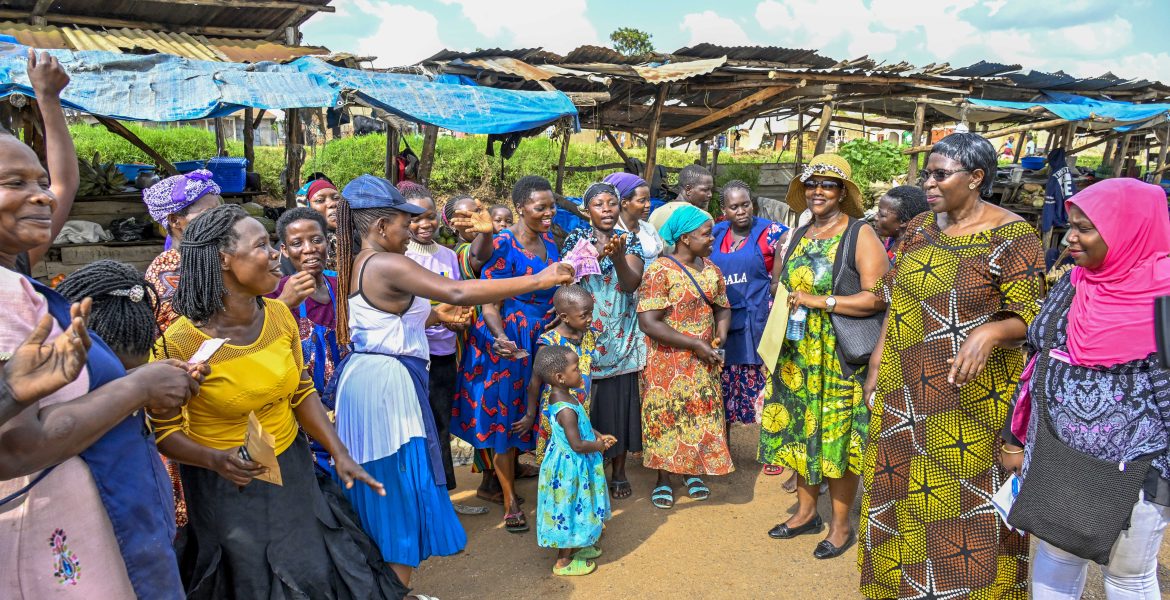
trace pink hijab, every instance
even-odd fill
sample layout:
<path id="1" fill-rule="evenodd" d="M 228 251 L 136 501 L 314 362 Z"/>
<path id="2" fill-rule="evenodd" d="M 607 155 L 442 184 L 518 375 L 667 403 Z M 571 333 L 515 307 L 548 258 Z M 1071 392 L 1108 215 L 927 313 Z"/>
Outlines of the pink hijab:
<path id="1" fill-rule="evenodd" d="M 1117 178 L 1094 184 L 1066 201 L 1066 209 L 1073 204 L 1081 209 L 1092 222 L 1109 248 L 1103 264 L 1094 270 L 1075 266 L 1070 277 L 1076 291 L 1068 317 L 1068 349 L 1074 364 L 1106 367 L 1145 358 L 1156 350 L 1153 320 L 1155 297 L 1170 294 L 1170 215 L 1165 192 L 1160 187 L 1129 178 Z"/>

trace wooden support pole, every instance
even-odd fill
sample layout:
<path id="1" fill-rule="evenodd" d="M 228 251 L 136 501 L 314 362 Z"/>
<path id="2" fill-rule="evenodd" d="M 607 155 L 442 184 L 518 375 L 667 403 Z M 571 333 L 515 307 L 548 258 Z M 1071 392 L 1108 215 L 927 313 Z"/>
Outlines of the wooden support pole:
<path id="1" fill-rule="evenodd" d="M 660 84 L 657 97 L 655 103 L 654 114 L 649 133 L 647 144 L 647 150 L 645 170 L 643 177 L 647 182 L 651 182 L 656 165 L 656 157 L 661 119 L 662 108 L 665 102 L 669 88 L 669 84 Z"/>
<path id="2" fill-rule="evenodd" d="M 698 164 L 705 168 L 707 166 L 707 162 L 709 149 L 709 143 L 705 141 L 700 144 L 700 154 Z"/>
<path id="3" fill-rule="evenodd" d="M 819 128 L 814 151 L 814 156 L 824 153 L 828 140 L 834 107 L 834 103 L 830 101 L 824 104 L 821 112 Z"/>
<path id="4" fill-rule="evenodd" d="M 1013 164 L 1017 164 L 1021 161 L 1025 148 L 1028 132 L 1021 132 L 1017 140 L 1016 146 L 1012 162 Z"/>
<path id="5" fill-rule="evenodd" d="M 1115 160 L 1113 168 L 1113 177 L 1120 177 L 1127 162 L 1129 145 L 1132 138 L 1132 134 L 1125 134 L 1119 146 L 1115 156 Z"/>
<path id="6" fill-rule="evenodd" d="M 253 121 L 253 116 L 254 108 L 245 108 L 244 114 L 243 133 L 244 154 L 248 164 L 248 168 L 255 172 L 255 153 L 254 146 L 255 132 L 251 125 Z"/>
<path id="7" fill-rule="evenodd" d="M 630 159 L 617 139 L 608 128 L 603 128 L 603 133 L 620 158 L 623 164 L 628 166 L 630 163 Z"/>
<path id="8" fill-rule="evenodd" d="M 713 149 L 712 154 L 712 164 L 710 170 L 712 176 L 713 182 L 715 178 L 718 170 L 719 164 L 719 157 L 721 150 L 718 144 L 716 143 Z"/>
<path id="9" fill-rule="evenodd" d="M 1071 122 L 1064 128 L 1063 141 L 1063 147 L 1066 151 L 1066 153 L 1072 149 L 1075 141 L 1075 137 L 1077 126 L 1077 122 Z"/>
<path id="10" fill-rule="evenodd" d="M 226 135 L 224 119 L 221 117 L 213 119 L 213 124 L 216 143 L 216 156 L 221 157 L 227 155 L 226 150 Z"/>
<path id="11" fill-rule="evenodd" d="M 557 167 L 557 173 L 555 187 L 555 194 L 563 194 L 563 187 L 568 150 L 572 129 L 568 127 L 566 127 L 561 139 L 561 145 Z"/>
<path id="12" fill-rule="evenodd" d="M 987 139 L 994 139 L 1015 134 L 1024 131 L 1031 131 L 1039 129 L 1047 129 L 1059 126 L 1065 125 L 1069 122 L 1064 119 L 1054 119 L 1052 120 L 1006 128 L 991 132 L 984 136 Z M 916 146 L 903 151 L 904 154 L 909 154 L 921 152 L 929 152 L 933 145 Z"/>
<path id="13" fill-rule="evenodd" d="M 1084 151 L 1101 145 L 1102 144 L 1106 144 L 1105 153 L 1111 153 L 1113 144 L 1119 136 L 1117 135 L 1109 135 L 1101 138 L 1092 142 L 1070 150 L 1066 154 L 1066 156 L 1070 156 L 1075 155 Z M 1108 160 L 1108 155 L 1103 159 L 1102 164 L 1106 164 Z"/>
<path id="14" fill-rule="evenodd" d="M 95 119 L 110 131 L 124 138 L 137 148 L 141 150 L 156 163 L 166 176 L 172 176 L 178 174 L 177 168 L 159 153 L 144 142 L 135 134 L 119 122 L 113 119 L 107 117 L 96 115 L 92 115 Z"/>
<path id="15" fill-rule="evenodd" d="M 424 185 L 429 185 L 429 179 L 433 169 L 435 158 L 435 154 L 438 132 L 438 127 L 434 125 L 425 125 L 422 152 L 418 168 L 418 178 L 420 183 Z"/>
<path id="16" fill-rule="evenodd" d="M 917 103 L 915 109 L 913 136 L 912 141 L 912 145 L 916 145 L 921 144 L 924 130 L 926 103 Z M 908 182 L 916 181 L 918 174 L 920 156 L 916 153 L 910 155 L 908 171 Z"/>
<path id="17" fill-rule="evenodd" d="M 1170 124 L 1164 130 L 1155 133 L 1160 144 L 1158 156 L 1155 169 L 1153 174 L 1160 174 L 1164 169 L 1166 165 L 1168 146 L 1170 146 Z M 1150 183 L 1159 184 L 1159 177 L 1154 177 Z"/>
<path id="18" fill-rule="evenodd" d="M 1107 139 L 1107 143 L 1103 155 L 1101 165 L 1104 166 L 1112 165 L 1112 157 L 1115 151 L 1118 138 L 1115 136 L 1111 136 L 1103 139 Z"/>
<path id="19" fill-rule="evenodd" d="M 398 175 L 399 133 L 388 121 L 386 124 L 386 152 L 384 168 L 384 178 L 397 185 Z"/>
<path id="20" fill-rule="evenodd" d="M 794 176 L 799 175 L 803 167 L 804 131 L 805 125 L 804 121 L 805 117 L 804 111 L 798 108 L 798 127 L 796 133 L 795 165 Z"/>
<path id="21" fill-rule="evenodd" d="M 296 194 L 300 187 L 301 171 L 304 159 L 302 128 L 300 116 L 300 109 L 286 109 L 285 114 L 285 161 L 286 165 L 285 188 L 285 207 L 292 208 L 296 206 Z"/>

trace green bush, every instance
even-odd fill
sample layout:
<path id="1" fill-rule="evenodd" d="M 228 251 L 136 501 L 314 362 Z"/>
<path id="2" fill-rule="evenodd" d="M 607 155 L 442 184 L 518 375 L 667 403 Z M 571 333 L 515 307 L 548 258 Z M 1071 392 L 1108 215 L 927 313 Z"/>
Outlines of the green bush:
<path id="1" fill-rule="evenodd" d="M 863 196 L 868 198 L 870 185 L 877 182 L 888 182 L 896 176 L 905 173 L 908 167 L 908 158 L 901 152 L 905 147 L 888 142 L 874 142 L 864 139 L 854 139 L 839 146 L 838 153 L 848 161 L 852 168 L 852 178 L 861 190 Z"/>

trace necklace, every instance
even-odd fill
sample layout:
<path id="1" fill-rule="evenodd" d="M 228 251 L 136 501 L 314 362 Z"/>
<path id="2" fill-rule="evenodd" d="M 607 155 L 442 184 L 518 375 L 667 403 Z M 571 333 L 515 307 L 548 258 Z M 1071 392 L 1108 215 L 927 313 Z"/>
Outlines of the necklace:
<path id="1" fill-rule="evenodd" d="M 810 239 L 821 239 L 821 237 L 825 232 L 830 231 L 838 224 L 843 213 L 838 213 L 831 223 L 819 228 L 814 226 L 810 227 Z"/>

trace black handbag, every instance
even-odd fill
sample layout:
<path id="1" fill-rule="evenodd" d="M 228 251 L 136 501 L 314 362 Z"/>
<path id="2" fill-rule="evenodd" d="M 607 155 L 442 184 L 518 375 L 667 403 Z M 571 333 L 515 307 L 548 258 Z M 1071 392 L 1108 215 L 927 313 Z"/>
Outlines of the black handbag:
<path id="1" fill-rule="evenodd" d="M 853 317 L 834 312 L 829 315 L 836 334 L 836 348 L 844 376 L 848 376 L 861 367 L 866 365 L 879 340 L 886 311 L 880 311 L 872 315 L 864 317 Z M 856 249 L 859 232 L 867 224 L 862 220 L 851 220 L 840 245 L 841 253 L 840 259 L 834 262 L 833 285 L 833 296 L 849 296 L 862 292 L 860 275 L 856 266 Z"/>
<path id="2" fill-rule="evenodd" d="M 1074 449 L 1061 441 L 1053 429 L 1048 412 L 1044 382 L 1049 360 L 1040 356 L 1031 380 L 1037 384 L 1031 392 L 1032 411 L 1039 418 L 1026 475 L 1008 517 L 1010 526 L 1029 533 L 1062 550 L 1103 565 L 1108 564 L 1112 549 L 1121 532 L 1128 529 L 1133 508 L 1138 501 L 1154 456 L 1145 456 L 1122 464 L 1097 458 Z M 1052 349 L 1057 327 L 1052 327 L 1046 334 L 1045 346 Z M 1074 294 L 1070 294 L 1062 311 L 1066 314 Z"/>

